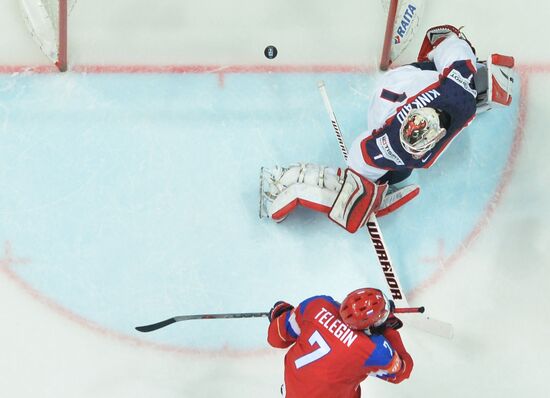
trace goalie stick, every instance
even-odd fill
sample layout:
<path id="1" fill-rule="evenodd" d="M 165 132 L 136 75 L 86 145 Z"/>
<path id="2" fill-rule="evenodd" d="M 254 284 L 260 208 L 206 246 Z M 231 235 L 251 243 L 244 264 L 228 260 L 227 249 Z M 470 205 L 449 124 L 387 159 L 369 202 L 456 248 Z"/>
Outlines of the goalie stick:
<path id="1" fill-rule="evenodd" d="M 397 306 L 400 304 L 404 307 L 410 307 L 402 289 L 402 285 L 394 268 L 382 236 L 376 216 L 373 213 L 370 217 L 366 225 L 377 256 L 378 261 L 381 267 L 393 299 Z M 453 328 L 451 324 L 425 316 L 407 319 L 407 323 L 417 328 L 442 337 L 449 338 L 453 337 Z M 348 153 L 337 121 L 328 96 L 324 82 L 320 80 L 318 87 L 338 141 L 343 157 L 347 161 L 348 157 Z"/>
<path id="2" fill-rule="evenodd" d="M 255 312 L 253 313 L 233 313 L 211 314 L 201 314 L 191 315 L 177 316 L 152 324 L 134 327 L 135 329 L 141 332 L 150 332 L 170 325 L 177 322 L 189 320 L 219 319 L 251 318 L 266 317 L 270 316 L 268 312 Z M 422 307 L 410 307 L 406 308 L 394 308 L 392 312 L 401 314 L 408 313 L 423 313 L 425 309 Z"/>

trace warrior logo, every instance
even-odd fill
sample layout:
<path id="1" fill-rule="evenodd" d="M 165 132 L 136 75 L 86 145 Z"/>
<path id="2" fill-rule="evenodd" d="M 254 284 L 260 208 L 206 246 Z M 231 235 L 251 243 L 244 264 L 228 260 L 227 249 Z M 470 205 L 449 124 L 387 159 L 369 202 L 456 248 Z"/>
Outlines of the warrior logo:
<path id="1" fill-rule="evenodd" d="M 393 272 L 392 265 L 377 228 L 376 224 L 372 222 L 367 222 L 367 227 L 373 243 L 381 266 L 392 296 L 394 300 L 404 299 L 397 278 Z"/>

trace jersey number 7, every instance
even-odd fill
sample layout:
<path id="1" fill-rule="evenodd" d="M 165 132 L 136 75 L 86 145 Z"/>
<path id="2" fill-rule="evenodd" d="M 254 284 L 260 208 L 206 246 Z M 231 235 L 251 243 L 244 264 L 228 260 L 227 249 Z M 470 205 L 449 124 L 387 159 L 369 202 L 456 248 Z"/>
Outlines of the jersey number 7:
<path id="1" fill-rule="evenodd" d="M 314 331 L 308 340 L 309 344 L 313 347 L 316 343 L 318 346 L 318 348 L 310 353 L 300 357 L 295 360 L 295 365 L 297 369 L 307 365 L 321 358 L 329 353 L 331 349 L 327 343 L 318 331 Z"/>

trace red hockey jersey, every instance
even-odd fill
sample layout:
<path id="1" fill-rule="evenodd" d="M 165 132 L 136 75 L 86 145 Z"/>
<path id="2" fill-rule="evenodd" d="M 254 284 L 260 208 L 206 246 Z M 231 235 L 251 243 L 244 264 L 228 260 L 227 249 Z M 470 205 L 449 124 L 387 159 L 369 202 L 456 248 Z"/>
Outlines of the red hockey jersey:
<path id="1" fill-rule="evenodd" d="M 274 347 L 283 348 L 291 347 L 285 357 L 285 389 L 287 398 L 357 398 L 361 396 L 359 384 L 371 373 L 383 378 L 397 373 L 403 365 L 400 357 L 392 345 L 396 346 L 397 350 L 410 358 L 404 349 L 398 332 L 389 328 L 383 335 L 368 335 L 362 331 L 352 330 L 343 323 L 339 315 L 340 304 L 328 296 L 316 296 L 303 301 L 297 308 L 286 312 L 271 321 L 268 332 L 268 343 Z"/>

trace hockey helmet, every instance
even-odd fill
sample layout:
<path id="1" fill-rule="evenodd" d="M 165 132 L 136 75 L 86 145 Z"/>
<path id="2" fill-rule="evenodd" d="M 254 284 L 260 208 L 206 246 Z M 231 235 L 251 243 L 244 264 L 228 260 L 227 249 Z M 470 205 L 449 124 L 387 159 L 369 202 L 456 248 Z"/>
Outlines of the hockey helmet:
<path id="1" fill-rule="evenodd" d="M 409 153 L 417 158 L 420 157 L 429 150 L 433 148 L 436 144 L 446 133 L 446 129 L 441 126 L 439 114 L 434 108 L 424 107 L 425 108 L 412 109 L 407 115 L 400 129 L 400 138 L 403 148 Z"/>
<path id="2" fill-rule="evenodd" d="M 382 291 L 372 288 L 361 288 L 353 291 L 346 296 L 340 307 L 339 312 L 343 322 L 352 329 L 357 330 L 367 329 L 373 326 L 379 326 L 385 322 L 391 313 L 392 305 L 392 301 L 386 298 Z"/>

